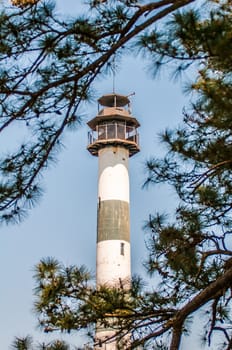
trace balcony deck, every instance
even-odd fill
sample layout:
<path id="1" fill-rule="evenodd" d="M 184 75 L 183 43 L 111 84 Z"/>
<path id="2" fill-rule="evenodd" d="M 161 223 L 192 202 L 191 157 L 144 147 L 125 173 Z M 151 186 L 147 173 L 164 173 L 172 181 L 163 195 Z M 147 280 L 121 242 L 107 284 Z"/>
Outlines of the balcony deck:
<path id="1" fill-rule="evenodd" d="M 114 139 L 101 139 L 93 140 L 93 142 L 88 145 L 87 148 L 90 153 L 95 156 L 98 156 L 98 152 L 101 148 L 109 146 L 121 146 L 127 148 L 129 151 L 129 156 L 132 156 L 140 151 L 140 149 L 138 143 L 134 141 L 126 139 L 112 138 Z"/>

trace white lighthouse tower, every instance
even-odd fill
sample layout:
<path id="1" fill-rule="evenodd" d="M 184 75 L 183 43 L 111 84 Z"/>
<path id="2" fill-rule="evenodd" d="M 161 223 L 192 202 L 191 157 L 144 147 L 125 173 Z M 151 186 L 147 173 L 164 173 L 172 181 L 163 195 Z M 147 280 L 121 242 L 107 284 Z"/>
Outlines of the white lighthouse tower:
<path id="1" fill-rule="evenodd" d="M 113 93 L 111 94 L 102 96 L 98 101 L 101 107 L 97 116 L 87 123 L 90 128 L 88 149 L 91 154 L 99 157 L 98 192 L 98 209 L 97 242 L 96 281 L 98 288 L 102 285 L 116 287 L 123 284 L 125 288 L 130 286 L 131 274 L 130 241 L 129 174 L 128 163 L 129 157 L 139 152 L 138 135 L 137 130 L 139 123 L 131 114 L 129 97 Z M 99 344 L 95 349 L 117 350 L 117 342 L 110 339 L 115 332 L 111 329 L 103 329 L 97 326 L 96 337 Z"/>

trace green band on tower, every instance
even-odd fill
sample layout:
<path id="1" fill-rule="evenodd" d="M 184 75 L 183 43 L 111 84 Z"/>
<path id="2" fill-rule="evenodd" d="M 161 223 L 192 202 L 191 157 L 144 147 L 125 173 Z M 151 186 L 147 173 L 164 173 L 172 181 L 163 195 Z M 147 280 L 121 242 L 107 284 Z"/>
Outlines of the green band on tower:
<path id="1" fill-rule="evenodd" d="M 97 242 L 108 240 L 122 240 L 130 242 L 130 236 L 129 203 L 118 200 L 106 200 L 99 203 L 98 210 L 98 219 L 97 238 Z"/>

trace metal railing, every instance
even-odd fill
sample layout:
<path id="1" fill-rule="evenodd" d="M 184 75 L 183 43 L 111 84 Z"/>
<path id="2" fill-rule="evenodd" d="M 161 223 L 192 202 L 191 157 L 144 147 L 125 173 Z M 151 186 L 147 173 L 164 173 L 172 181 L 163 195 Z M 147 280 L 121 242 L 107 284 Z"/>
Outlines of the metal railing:
<path id="1" fill-rule="evenodd" d="M 88 140 L 89 144 L 92 144 L 98 141 L 100 141 L 112 139 L 117 139 L 129 141 L 133 142 L 137 144 L 139 143 L 139 135 L 137 131 L 136 127 L 125 125 L 127 124 L 120 123 L 114 122 L 116 123 L 111 123 L 101 124 L 97 125 L 96 130 L 94 131 L 89 131 L 88 136 Z"/>

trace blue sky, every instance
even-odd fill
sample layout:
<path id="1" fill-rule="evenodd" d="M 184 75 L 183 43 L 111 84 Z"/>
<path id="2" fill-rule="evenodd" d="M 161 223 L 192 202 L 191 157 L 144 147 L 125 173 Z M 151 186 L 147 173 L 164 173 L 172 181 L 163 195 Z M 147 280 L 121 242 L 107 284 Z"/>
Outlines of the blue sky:
<path id="1" fill-rule="evenodd" d="M 33 305 L 33 267 L 42 257 L 51 256 L 55 257 L 65 264 L 84 264 L 94 272 L 95 268 L 97 188 L 97 159 L 89 154 L 86 149 L 88 127 L 84 123 L 78 130 L 67 135 L 64 141 L 65 147 L 59 157 L 59 161 L 56 166 L 45 172 L 42 180 L 45 188 L 45 193 L 39 205 L 31 211 L 29 217 L 21 224 L 17 226 L 1 227 L 0 242 L 0 273 L 1 277 L 0 300 L 0 329 L 1 349 L 5 350 L 9 349 L 14 337 L 18 336 L 33 335 L 35 341 L 49 341 L 50 336 L 43 334 L 37 327 L 36 318 L 32 311 Z M 130 159 L 130 173 L 132 269 L 133 273 L 139 273 L 144 274 L 142 263 L 146 256 L 146 252 L 142 227 L 149 214 L 158 211 L 168 211 L 175 204 L 175 197 L 173 192 L 165 188 L 151 188 L 147 190 L 142 190 L 142 185 L 145 179 L 144 165 L 146 160 L 152 155 L 159 156 L 162 152 L 162 148 L 159 142 L 157 134 L 165 128 L 177 125 L 182 120 L 181 113 L 187 97 L 183 95 L 180 83 L 173 84 L 165 73 L 157 80 L 153 80 L 147 73 L 145 69 L 147 65 L 141 58 L 127 57 L 122 62 L 120 69 L 116 77 L 116 91 L 126 95 L 135 92 L 131 100 L 134 116 L 141 122 L 140 133 L 141 152 L 137 155 Z M 97 99 L 103 94 L 112 92 L 112 77 L 99 80 L 95 85 Z M 77 1 L 66 0 L 65 4 L 60 0 L 58 2 L 60 11 L 73 13 L 75 7 L 77 14 L 80 8 Z M 82 106 L 82 111 L 86 116 L 86 122 L 97 114 L 97 102 Z M 74 334 L 67 338 L 72 343 L 77 345 L 85 342 L 80 335 Z M 17 137 L 17 129 L 11 139 Z M 193 346 L 190 350 L 196 350 Z"/>

